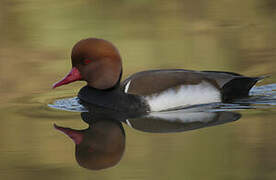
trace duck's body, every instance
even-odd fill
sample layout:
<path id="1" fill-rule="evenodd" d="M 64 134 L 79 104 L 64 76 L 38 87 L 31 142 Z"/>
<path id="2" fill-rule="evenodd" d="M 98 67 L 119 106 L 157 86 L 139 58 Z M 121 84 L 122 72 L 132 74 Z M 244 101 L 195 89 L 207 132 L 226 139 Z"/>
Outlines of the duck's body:
<path id="1" fill-rule="evenodd" d="M 198 104 L 203 104 L 215 102 L 228 102 L 234 99 L 248 96 L 249 91 L 252 87 L 260 78 L 256 78 L 246 77 L 238 74 L 226 72 L 206 71 L 194 71 L 179 69 L 170 69 L 166 70 L 154 70 L 139 72 L 132 75 L 122 82 L 120 86 L 106 90 L 100 90 L 86 86 L 80 90 L 78 97 L 85 102 L 117 110 L 118 111 L 134 111 L 138 112 L 151 111 L 162 111 L 183 106 L 188 106 Z"/>
<path id="2" fill-rule="evenodd" d="M 88 85 L 81 89 L 78 96 L 84 102 L 113 109 L 120 111 L 146 112 L 153 111 L 161 111 L 173 108 L 198 104 L 203 104 L 215 102 L 228 102 L 234 99 L 248 96 L 249 91 L 260 78 L 258 77 L 246 77 L 239 74 L 230 72 L 208 71 L 195 71 L 179 69 L 158 70 L 154 70 L 139 72 L 129 77 L 120 84 L 122 69 L 121 59 L 117 50 L 112 44 L 106 41 L 99 39 L 90 38 L 79 42 L 75 45 L 72 51 L 72 60 L 73 68 L 69 75 L 61 81 L 55 84 L 54 87 L 60 86 L 78 80 L 84 80 L 88 82 Z"/>
<path id="3" fill-rule="evenodd" d="M 84 105 L 88 104 L 89 105 L 93 105 L 106 108 L 117 111 L 117 112 L 124 113 L 133 114 L 133 116 L 143 114 L 150 111 L 148 104 L 145 99 L 141 96 L 125 93 L 118 87 L 119 88 L 114 88 L 106 90 L 101 90 L 93 88 L 88 86 L 85 86 L 79 91 L 78 96 L 79 98 Z"/>

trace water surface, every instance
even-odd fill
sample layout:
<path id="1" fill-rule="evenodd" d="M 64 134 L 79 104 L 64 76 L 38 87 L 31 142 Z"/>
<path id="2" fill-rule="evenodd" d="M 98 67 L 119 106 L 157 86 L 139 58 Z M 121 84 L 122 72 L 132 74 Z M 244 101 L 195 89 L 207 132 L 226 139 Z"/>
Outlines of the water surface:
<path id="1" fill-rule="evenodd" d="M 111 168 L 99 171 L 91 171 L 79 166 L 75 159 L 75 146 L 69 138 L 54 129 L 53 124 L 76 129 L 85 129 L 89 126 L 80 118 L 80 112 L 71 112 L 54 109 L 48 106 L 57 100 L 75 97 L 84 83 L 80 82 L 51 91 L 51 85 L 65 75 L 70 69 L 70 50 L 74 43 L 83 38 L 96 37 L 107 39 L 117 46 L 123 58 L 124 71 L 123 78 L 131 74 L 142 70 L 164 68 L 180 68 L 202 70 L 217 70 L 237 72 L 248 76 L 269 75 L 271 76 L 257 85 L 270 85 L 275 88 L 276 74 L 275 4 L 272 0 L 218 1 L 162 1 L 140 1 L 136 0 L 120 1 L 77 0 L 73 1 L 53 1 L 17 0 L 12 2 L 4 0 L 0 2 L 0 31 L 1 35 L 0 50 L 0 93 L 2 100 L 0 107 L 1 120 L 0 163 L 0 179 L 76 179 L 206 179 L 275 179 L 276 125 L 275 101 L 270 97 L 276 94 L 265 94 L 266 98 L 256 98 L 258 91 L 262 93 L 270 87 L 254 90 L 255 97 L 245 101 L 258 102 L 246 110 L 240 106 L 235 112 L 231 106 L 229 113 L 237 113 L 241 115 L 239 119 L 224 124 L 175 133 L 151 133 L 132 128 L 123 122 L 126 138 L 125 152 L 120 162 Z"/>

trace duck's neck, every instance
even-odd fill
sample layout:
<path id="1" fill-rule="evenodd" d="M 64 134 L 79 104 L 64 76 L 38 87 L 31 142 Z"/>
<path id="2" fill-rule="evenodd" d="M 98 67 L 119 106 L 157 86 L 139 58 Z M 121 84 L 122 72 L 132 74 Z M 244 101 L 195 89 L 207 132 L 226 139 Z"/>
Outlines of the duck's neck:
<path id="1" fill-rule="evenodd" d="M 148 112 L 149 108 L 143 97 L 131 94 L 127 94 L 122 91 L 119 86 L 115 86 L 112 88 L 105 90 L 101 90 L 93 88 L 88 86 L 85 86 L 79 91 L 78 96 L 82 102 L 98 106 L 105 108 L 107 108 L 120 112 L 127 112 L 140 113 L 144 113 Z"/>

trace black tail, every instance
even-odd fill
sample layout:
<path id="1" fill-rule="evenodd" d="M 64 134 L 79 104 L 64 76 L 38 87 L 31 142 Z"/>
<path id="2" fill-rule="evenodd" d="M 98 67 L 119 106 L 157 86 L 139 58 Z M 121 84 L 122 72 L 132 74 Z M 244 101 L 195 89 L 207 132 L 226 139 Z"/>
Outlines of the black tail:
<path id="1" fill-rule="evenodd" d="M 265 78 L 268 76 L 254 77 L 245 77 L 241 76 L 233 79 L 224 85 L 222 89 L 222 96 L 223 102 L 228 102 L 234 99 L 245 97 L 247 97 L 251 88 L 260 80 Z"/>

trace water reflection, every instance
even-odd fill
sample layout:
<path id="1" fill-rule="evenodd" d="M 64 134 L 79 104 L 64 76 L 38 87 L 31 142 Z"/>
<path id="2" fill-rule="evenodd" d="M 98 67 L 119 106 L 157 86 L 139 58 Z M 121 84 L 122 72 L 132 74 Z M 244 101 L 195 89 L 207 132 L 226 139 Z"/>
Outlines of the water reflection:
<path id="1" fill-rule="evenodd" d="M 96 120 L 91 113 L 81 113 L 81 117 L 85 122 L 89 123 L 89 127 L 87 129 L 79 130 L 53 125 L 56 129 L 61 131 L 71 138 L 74 142 L 76 147 L 75 150 L 75 156 L 77 161 L 79 165 L 85 168 L 93 170 L 97 170 L 107 168 L 116 165 L 120 160 L 124 152 L 125 146 L 125 134 L 121 122 L 107 118 L 102 117 L 101 119 Z"/>
<path id="2" fill-rule="evenodd" d="M 81 119 L 90 126 L 87 129 L 77 130 L 66 127 L 63 127 L 55 124 L 54 127 L 58 130 L 64 133 L 74 141 L 76 147 L 75 150 L 75 158 L 79 165 L 85 168 L 93 170 L 98 170 L 108 168 L 116 165 L 121 159 L 124 153 L 125 145 L 125 132 L 122 123 L 126 124 L 130 127 L 143 132 L 160 133 L 182 132 L 201 128 L 205 127 L 214 126 L 238 120 L 241 116 L 240 114 L 233 112 L 199 112 L 187 111 L 186 109 L 166 112 L 157 112 L 134 117 L 133 114 L 121 113 L 108 109 L 106 109 L 92 105 L 85 104 L 85 108 L 89 111 L 81 113 Z"/>
<path id="3" fill-rule="evenodd" d="M 181 132 L 186 131 L 197 129 L 205 127 L 214 126 L 235 121 L 237 120 L 242 116 L 238 113 L 232 112 L 189 112 L 181 110 L 165 112 L 152 113 L 148 115 L 143 117 L 126 120 L 126 123 L 131 127 L 138 130 L 146 132 L 159 133 Z"/>

